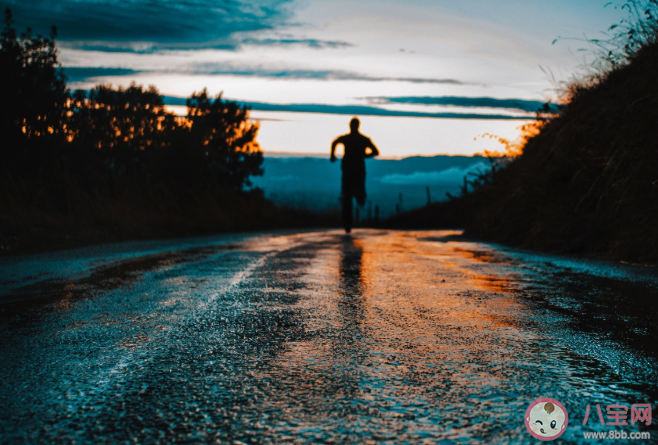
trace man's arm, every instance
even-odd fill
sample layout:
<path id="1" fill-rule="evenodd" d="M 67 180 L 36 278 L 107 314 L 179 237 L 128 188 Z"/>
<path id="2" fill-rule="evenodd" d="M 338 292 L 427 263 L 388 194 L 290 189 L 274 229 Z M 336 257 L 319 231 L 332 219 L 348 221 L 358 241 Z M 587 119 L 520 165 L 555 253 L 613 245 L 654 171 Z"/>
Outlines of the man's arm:
<path id="1" fill-rule="evenodd" d="M 371 152 L 368 154 L 366 154 L 366 158 L 369 158 L 379 156 L 380 153 L 378 149 L 370 139 L 367 141 L 369 142 L 367 148 L 370 148 Z"/>
<path id="2" fill-rule="evenodd" d="M 340 142 L 341 144 L 341 138 L 339 137 L 334 140 L 331 145 L 331 155 L 330 160 L 331 162 L 335 162 L 337 158 L 336 159 L 335 153 L 336 147 Z"/>

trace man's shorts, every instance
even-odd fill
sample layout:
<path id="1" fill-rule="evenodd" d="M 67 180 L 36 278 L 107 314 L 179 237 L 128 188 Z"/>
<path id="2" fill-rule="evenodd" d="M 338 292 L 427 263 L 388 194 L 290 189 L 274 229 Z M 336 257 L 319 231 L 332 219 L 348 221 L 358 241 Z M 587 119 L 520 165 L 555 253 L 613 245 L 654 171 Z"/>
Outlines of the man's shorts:
<path id="1" fill-rule="evenodd" d="M 366 200 L 365 179 L 365 170 L 355 169 L 344 169 L 342 177 L 342 191 L 343 197 L 354 197 L 359 205 L 363 206 Z"/>

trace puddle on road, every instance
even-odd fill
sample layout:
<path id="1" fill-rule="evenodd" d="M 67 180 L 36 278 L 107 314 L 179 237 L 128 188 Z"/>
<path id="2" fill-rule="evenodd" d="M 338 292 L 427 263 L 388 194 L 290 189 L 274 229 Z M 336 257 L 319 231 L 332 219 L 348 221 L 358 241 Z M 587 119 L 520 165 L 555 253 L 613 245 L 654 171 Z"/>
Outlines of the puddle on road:
<path id="1" fill-rule="evenodd" d="M 632 366 L 645 365 L 641 372 L 625 374 L 591 350 L 602 346 L 581 321 L 582 312 L 557 313 L 545 299 L 551 297 L 546 288 L 570 285 L 542 268 L 488 249 L 485 245 L 426 238 L 421 240 L 403 233 L 394 235 L 335 237 L 335 251 L 326 253 L 306 279 L 310 289 L 332 289 L 324 292 L 307 292 L 304 307 L 320 311 L 309 324 L 310 330 L 323 333 L 306 342 L 292 343 L 263 376 L 278 383 L 265 399 L 263 410 L 273 417 L 268 424 L 276 431 L 296 437 L 358 441 L 370 439 L 413 442 L 425 440 L 514 441 L 526 436 L 521 417 L 530 401 L 543 396 L 558 397 L 580 423 L 587 404 L 656 402 L 655 357 L 627 343 L 617 343 L 618 353 Z M 565 442 L 578 441 L 584 428 L 576 423 L 564 437 Z M 592 298 L 574 289 L 566 299 Z M 266 407 L 287 406 L 279 416 Z M 537 281 L 546 281 L 541 289 L 530 290 Z M 326 267 L 328 261 L 334 261 L 335 269 Z M 624 298 L 633 299 L 632 291 Z"/>

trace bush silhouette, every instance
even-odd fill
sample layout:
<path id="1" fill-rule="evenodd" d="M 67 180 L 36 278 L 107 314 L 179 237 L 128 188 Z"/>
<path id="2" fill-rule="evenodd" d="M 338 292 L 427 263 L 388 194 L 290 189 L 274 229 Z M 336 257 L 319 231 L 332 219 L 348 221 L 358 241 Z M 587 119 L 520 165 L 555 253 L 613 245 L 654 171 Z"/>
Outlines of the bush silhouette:
<path id="1" fill-rule="evenodd" d="M 54 27 L 50 37 L 34 36 L 30 30 L 19 36 L 13 25 L 11 11 L 6 9 L 0 51 L 4 81 L 1 85 L 0 129 L 3 135 L 0 169 L 0 250 L 40 249 L 41 243 L 51 246 L 71 244 L 64 239 L 77 239 L 73 243 L 125 238 L 175 235 L 305 224 L 316 217 L 277 210 L 258 189 L 250 189 L 250 175 L 262 175 L 262 153 L 257 142 L 258 124 L 249 120 L 249 109 L 234 102 L 223 100 L 221 94 L 211 99 L 205 89 L 188 98 L 188 115 L 177 116 L 167 111 L 157 88 L 133 84 L 126 88 L 99 85 L 88 91 L 69 91 L 58 60 Z"/>

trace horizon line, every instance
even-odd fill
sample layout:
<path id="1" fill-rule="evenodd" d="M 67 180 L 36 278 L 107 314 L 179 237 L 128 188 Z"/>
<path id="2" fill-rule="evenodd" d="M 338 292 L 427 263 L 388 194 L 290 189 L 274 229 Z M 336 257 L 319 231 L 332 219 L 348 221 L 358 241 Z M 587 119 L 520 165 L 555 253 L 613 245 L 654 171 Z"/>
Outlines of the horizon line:
<path id="1" fill-rule="evenodd" d="M 273 158 L 324 158 L 325 154 L 321 152 L 300 152 L 278 151 L 270 151 L 262 150 L 263 156 Z M 480 153 L 475 153 L 471 155 L 464 154 L 437 153 L 432 155 L 420 154 L 415 154 L 400 156 L 378 156 L 373 160 L 402 160 L 410 158 L 415 158 L 422 157 L 426 158 L 439 157 L 485 157 Z M 327 150 L 326 158 L 328 159 L 330 154 Z M 337 156 L 338 159 L 342 158 L 342 156 Z"/>

